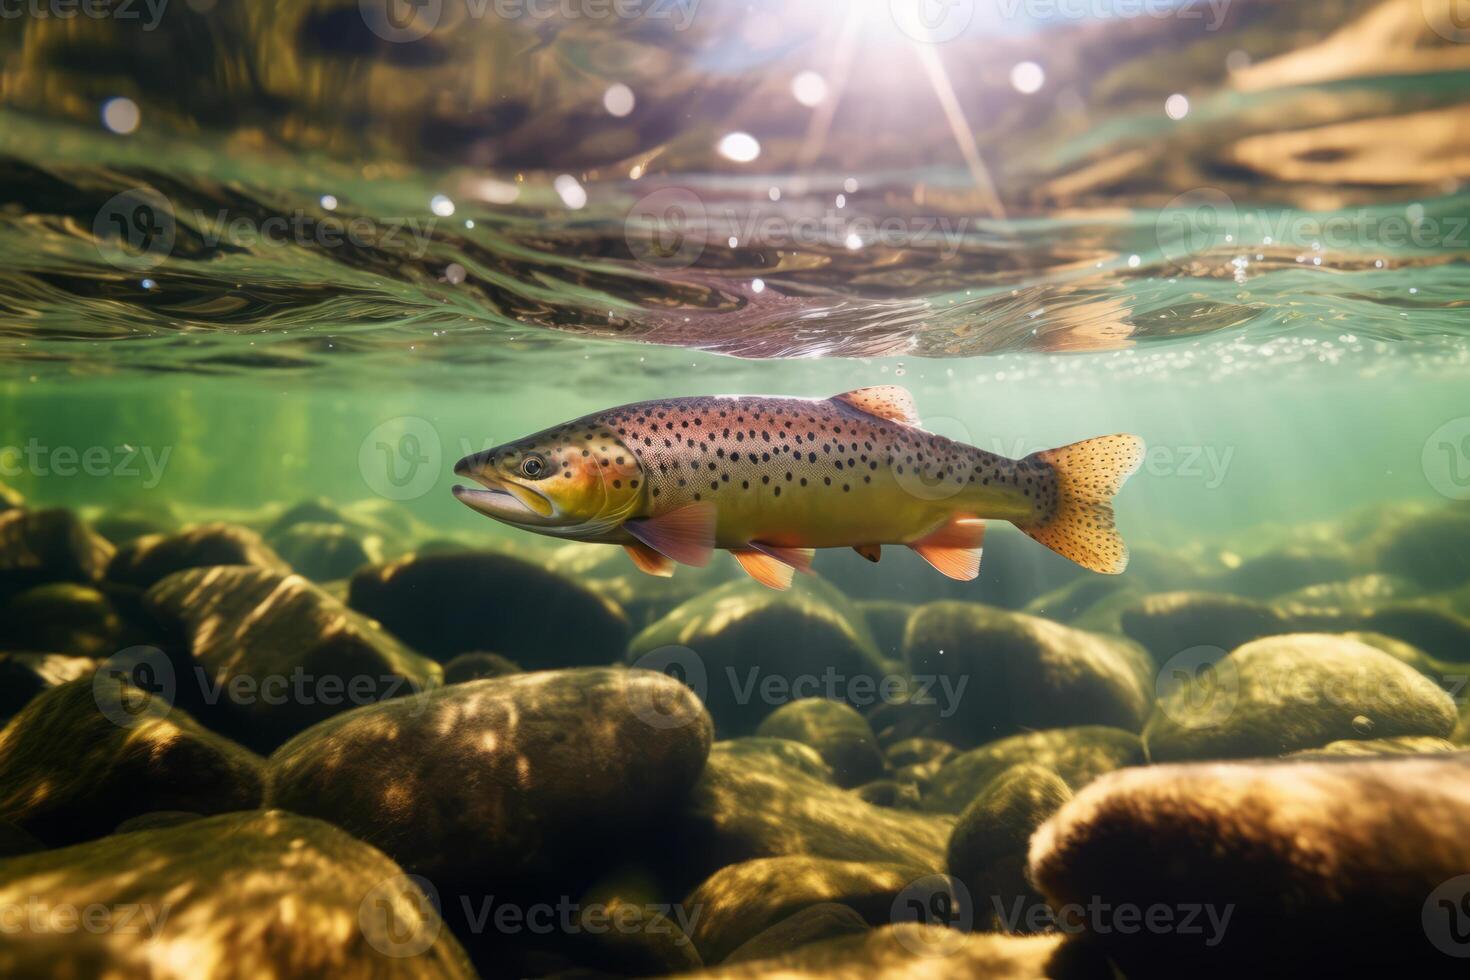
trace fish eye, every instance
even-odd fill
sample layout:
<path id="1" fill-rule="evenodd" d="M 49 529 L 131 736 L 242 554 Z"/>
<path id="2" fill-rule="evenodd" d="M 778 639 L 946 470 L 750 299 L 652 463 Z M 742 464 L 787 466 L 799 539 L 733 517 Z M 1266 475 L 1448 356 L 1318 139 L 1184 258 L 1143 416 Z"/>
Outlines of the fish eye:
<path id="1" fill-rule="evenodd" d="M 522 475 L 531 479 L 538 479 L 546 473 L 546 465 L 544 459 L 536 455 L 528 455 L 521 463 L 519 468 Z"/>

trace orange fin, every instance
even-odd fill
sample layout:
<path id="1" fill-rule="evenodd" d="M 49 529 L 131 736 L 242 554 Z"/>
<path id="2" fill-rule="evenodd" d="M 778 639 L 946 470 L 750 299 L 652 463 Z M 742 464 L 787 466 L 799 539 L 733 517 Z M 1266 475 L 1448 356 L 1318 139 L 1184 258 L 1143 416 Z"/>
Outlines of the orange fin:
<path id="1" fill-rule="evenodd" d="M 748 547 L 788 565 L 801 572 L 810 573 L 815 552 L 814 548 L 801 548 L 785 547 L 765 544 L 758 542 L 750 542 Z"/>
<path id="2" fill-rule="evenodd" d="M 879 562 L 881 557 L 881 545 L 877 544 L 869 544 L 865 545 L 857 545 L 853 546 L 853 550 L 869 561 L 875 563 Z"/>
<path id="3" fill-rule="evenodd" d="M 856 389 L 835 396 L 830 400 L 843 403 L 869 415 L 916 427 L 920 424 L 912 394 L 902 387 L 889 385 Z"/>
<path id="4" fill-rule="evenodd" d="M 661 577 L 672 577 L 676 563 L 673 560 L 642 543 L 629 543 L 622 546 L 638 568 L 648 574 Z"/>
<path id="5" fill-rule="evenodd" d="M 733 551 L 733 555 L 740 563 L 745 572 L 757 581 L 773 589 L 784 591 L 790 587 L 795 571 L 793 567 L 766 554 L 756 551 Z"/>
<path id="6" fill-rule="evenodd" d="M 972 580 L 978 576 L 986 524 L 982 520 L 964 515 L 957 515 L 926 537 L 908 546 L 944 575 L 959 580 Z"/>
<path id="7" fill-rule="evenodd" d="M 1128 564 L 1128 548 L 1115 528 L 1112 501 L 1125 480 L 1137 470 L 1144 457 L 1145 445 L 1139 437 L 1127 433 L 1100 437 L 1037 453 L 1030 457 L 1049 465 L 1057 479 L 1056 507 L 1047 519 L 1035 524 L 1018 524 L 1019 529 L 1042 544 L 1085 568 L 1107 574 L 1121 573 Z"/>
<path id="8" fill-rule="evenodd" d="M 699 567 L 707 565 L 711 558 L 715 544 L 716 510 L 714 503 L 702 502 L 687 505 L 657 517 L 626 520 L 622 527 L 651 549 L 679 563 Z"/>

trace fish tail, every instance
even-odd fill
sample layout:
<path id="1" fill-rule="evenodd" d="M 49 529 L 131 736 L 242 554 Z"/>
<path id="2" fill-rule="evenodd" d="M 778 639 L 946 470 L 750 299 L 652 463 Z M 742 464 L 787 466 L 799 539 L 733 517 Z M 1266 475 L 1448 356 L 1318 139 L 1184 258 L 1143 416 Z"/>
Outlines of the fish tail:
<path id="1" fill-rule="evenodd" d="M 1038 522 L 1017 525 L 1024 533 L 1061 555 L 1086 568 L 1100 573 L 1117 574 L 1125 570 L 1129 556 L 1127 546 L 1115 528 L 1112 499 L 1127 478 L 1137 470 L 1144 456 L 1144 443 L 1138 436 L 1115 433 L 1036 453 L 1031 458 L 1048 464 L 1054 472 L 1057 485 L 1056 505 L 1048 517 Z"/>

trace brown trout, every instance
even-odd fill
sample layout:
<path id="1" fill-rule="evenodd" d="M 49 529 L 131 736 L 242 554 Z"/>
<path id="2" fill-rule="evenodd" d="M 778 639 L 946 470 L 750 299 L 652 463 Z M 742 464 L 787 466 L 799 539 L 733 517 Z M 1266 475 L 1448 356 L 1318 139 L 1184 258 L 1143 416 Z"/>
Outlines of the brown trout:
<path id="1" fill-rule="evenodd" d="M 670 576 L 676 564 L 704 566 L 715 549 L 730 550 L 750 575 L 771 588 L 788 588 L 794 571 L 810 571 L 814 548 L 851 547 L 875 563 L 884 544 L 908 546 L 946 576 L 967 581 L 978 574 L 986 519 L 1008 520 L 1032 538 L 1088 569 L 1119 574 L 1127 564 L 1128 550 L 1114 527 L 1111 498 L 1142 461 L 1143 441 L 1127 433 L 1098 437 L 1013 460 L 920 429 L 911 395 L 901 387 L 883 386 L 850 391 L 827 400 L 745 396 L 686 397 L 637 403 L 596 413 L 461 459 L 453 472 L 481 483 L 482 489 L 455 486 L 454 495 L 476 511 L 521 529 L 562 538 L 622 545 L 641 571 Z"/>

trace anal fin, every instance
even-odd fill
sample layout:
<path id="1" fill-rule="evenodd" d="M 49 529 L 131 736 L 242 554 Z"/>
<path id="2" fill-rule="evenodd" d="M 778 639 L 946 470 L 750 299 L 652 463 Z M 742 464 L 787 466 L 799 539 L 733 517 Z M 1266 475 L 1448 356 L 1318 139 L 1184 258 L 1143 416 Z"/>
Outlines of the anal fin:
<path id="1" fill-rule="evenodd" d="M 674 560 L 641 543 L 629 543 L 622 546 L 638 568 L 645 573 L 660 577 L 672 577 L 676 563 Z"/>
<path id="2" fill-rule="evenodd" d="M 912 543 L 908 546 L 943 574 L 956 580 L 972 580 L 978 576 L 983 547 L 985 525 L 982 520 L 965 515 L 956 515 L 939 528 L 921 540 Z"/>
<path id="3" fill-rule="evenodd" d="M 771 545 L 753 541 L 749 543 L 749 548 L 769 556 L 792 567 L 798 571 L 810 573 L 815 552 L 813 548 L 788 547 Z"/>
<path id="4" fill-rule="evenodd" d="M 792 566 L 759 551 L 749 550 L 732 551 L 732 553 L 747 574 L 762 584 L 777 590 L 785 590 L 790 587 L 795 570 Z"/>

